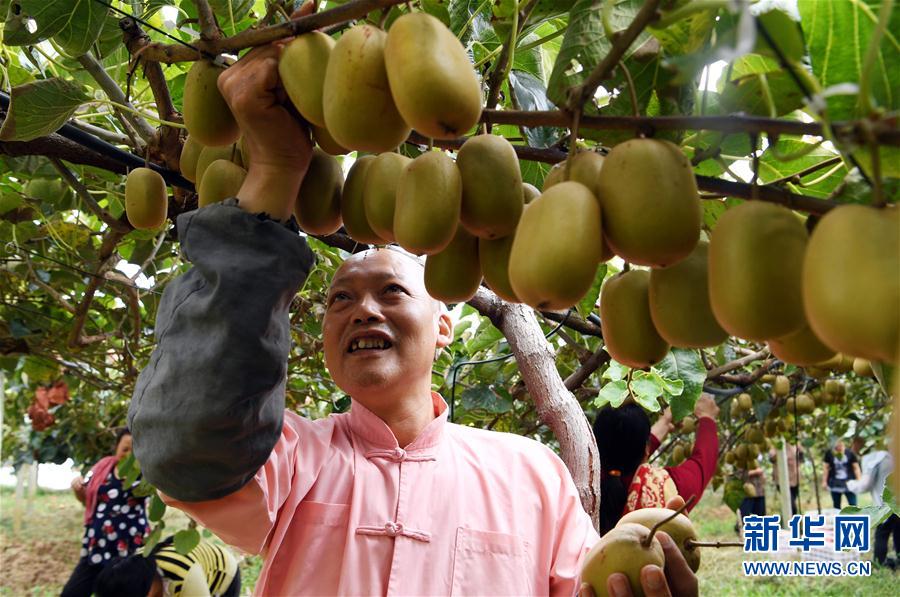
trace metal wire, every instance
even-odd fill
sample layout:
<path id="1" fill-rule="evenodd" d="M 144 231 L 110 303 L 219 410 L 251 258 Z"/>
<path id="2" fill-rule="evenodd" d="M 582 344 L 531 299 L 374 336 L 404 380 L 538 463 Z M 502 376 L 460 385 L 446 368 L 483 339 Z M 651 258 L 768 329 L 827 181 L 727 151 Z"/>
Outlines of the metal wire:
<path id="1" fill-rule="evenodd" d="M 455 396 L 457 380 L 457 375 L 460 368 L 466 365 L 479 365 L 494 362 L 503 361 L 515 355 L 512 352 L 507 354 L 501 355 L 487 359 L 481 360 L 462 361 L 454 365 L 451 369 L 451 392 L 449 404 L 449 414 L 448 418 L 450 422 L 454 422 L 455 406 Z M 557 333 L 567 321 L 572 312 L 572 308 L 570 308 L 563 319 L 549 332 L 545 335 L 545 339 L 548 339 Z"/>
<path id="2" fill-rule="evenodd" d="M 122 15 L 133 19 L 142 25 L 159 33 L 176 42 L 192 49 L 200 54 L 213 60 L 217 57 L 179 38 L 174 36 L 144 20 L 117 7 L 103 0 L 94 0 L 95 2 L 104 6 Z"/>

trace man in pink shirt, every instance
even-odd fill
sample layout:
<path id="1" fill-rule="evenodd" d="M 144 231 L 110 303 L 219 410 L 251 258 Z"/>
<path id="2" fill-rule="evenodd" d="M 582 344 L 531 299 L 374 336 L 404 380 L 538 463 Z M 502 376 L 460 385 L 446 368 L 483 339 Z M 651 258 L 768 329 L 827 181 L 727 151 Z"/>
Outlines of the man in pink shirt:
<path id="1" fill-rule="evenodd" d="M 314 256 L 290 219 L 295 196 L 309 162 L 311 147 L 307 132 L 278 101 L 277 47 L 258 49 L 222 74 L 219 84 L 240 125 L 253 162 L 237 198 L 179 216 L 177 224 L 183 252 L 194 268 L 168 285 L 158 310 L 156 350 L 139 378 L 129 412 L 135 452 L 145 476 L 164 493 L 167 502 L 183 510 L 234 546 L 266 557 L 255 593 L 267 595 L 437 595 L 575 595 L 582 558 L 598 538 L 564 463 L 550 449 L 528 438 L 447 423 L 447 403 L 431 390 L 433 357 L 453 339 L 452 323 L 443 306 L 426 293 L 420 264 L 397 251 L 382 249 L 354 255 L 339 268 L 328 292 L 323 327 L 325 362 L 337 386 L 352 397 L 351 411 L 311 422 L 283 408 L 290 340 L 289 305 L 314 264 Z"/>
<path id="2" fill-rule="evenodd" d="M 288 307 L 315 260 L 304 239 L 286 225 L 311 152 L 309 137 L 283 107 L 273 118 L 271 106 L 258 100 L 274 70 L 274 46 L 230 68 L 219 83 L 242 125 L 252 158 L 249 174 L 236 199 L 182 215 L 178 220 L 179 239 L 193 269 L 167 286 L 157 319 L 158 346 L 140 377 L 129 412 L 136 452 L 145 475 L 177 506 L 235 546 L 267 558 L 255 591 L 264 595 L 390 594 L 523 595 L 576 593 L 581 558 L 598 538 L 564 463 L 549 449 L 534 440 L 447 423 L 447 403 L 431 390 L 433 357 L 453 339 L 452 323 L 445 309 L 425 292 L 422 265 L 397 251 L 381 249 L 355 255 L 340 266 L 327 295 L 323 330 L 326 364 L 337 386 L 352 397 L 351 412 L 311 421 L 283 409 L 290 337 Z"/>

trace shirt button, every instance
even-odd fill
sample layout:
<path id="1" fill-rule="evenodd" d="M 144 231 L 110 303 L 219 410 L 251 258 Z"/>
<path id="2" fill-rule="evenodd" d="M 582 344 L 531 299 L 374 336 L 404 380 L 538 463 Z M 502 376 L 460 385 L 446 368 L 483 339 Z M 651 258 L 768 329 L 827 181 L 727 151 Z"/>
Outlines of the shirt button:
<path id="1" fill-rule="evenodd" d="M 391 522 L 385 523 L 385 530 L 389 536 L 394 537 L 401 533 L 403 529 L 402 524 Z"/>
<path id="2" fill-rule="evenodd" d="M 395 448 L 394 453 L 394 457 L 399 461 L 401 461 L 405 459 L 406 453 L 404 449 L 397 447 L 399 448 Z"/>

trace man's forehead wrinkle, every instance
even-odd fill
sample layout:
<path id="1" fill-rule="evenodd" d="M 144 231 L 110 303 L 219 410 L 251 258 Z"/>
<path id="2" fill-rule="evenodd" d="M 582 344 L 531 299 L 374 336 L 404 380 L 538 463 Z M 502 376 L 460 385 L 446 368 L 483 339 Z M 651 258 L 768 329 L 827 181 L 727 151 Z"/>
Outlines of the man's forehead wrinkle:
<path id="1" fill-rule="evenodd" d="M 380 249 L 373 249 L 352 255 L 339 266 L 332 279 L 331 288 L 359 278 L 380 279 L 395 278 L 408 281 L 415 280 L 420 283 L 424 283 L 422 277 L 423 269 L 415 260 L 395 251 Z M 418 268 L 413 272 L 408 268 L 413 264 Z"/>

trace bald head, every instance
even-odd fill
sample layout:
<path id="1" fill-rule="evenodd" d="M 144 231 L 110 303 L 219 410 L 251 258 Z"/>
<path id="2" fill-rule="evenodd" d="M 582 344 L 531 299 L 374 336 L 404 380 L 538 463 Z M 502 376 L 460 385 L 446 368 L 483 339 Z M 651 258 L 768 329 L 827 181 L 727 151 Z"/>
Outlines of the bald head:
<path id="1" fill-rule="evenodd" d="M 433 300 L 436 309 L 440 312 L 448 311 L 446 305 L 442 302 L 432 298 L 428 294 L 424 284 L 424 262 L 418 257 L 397 246 L 389 245 L 385 247 L 374 248 L 350 255 L 337 269 L 332 279 L 330 288 L 335 288 L 348 276 L 366 275 L 383 276 L 389 273 L 405 281 L 415 287 L 415 291 L 423 293 Z"/>

